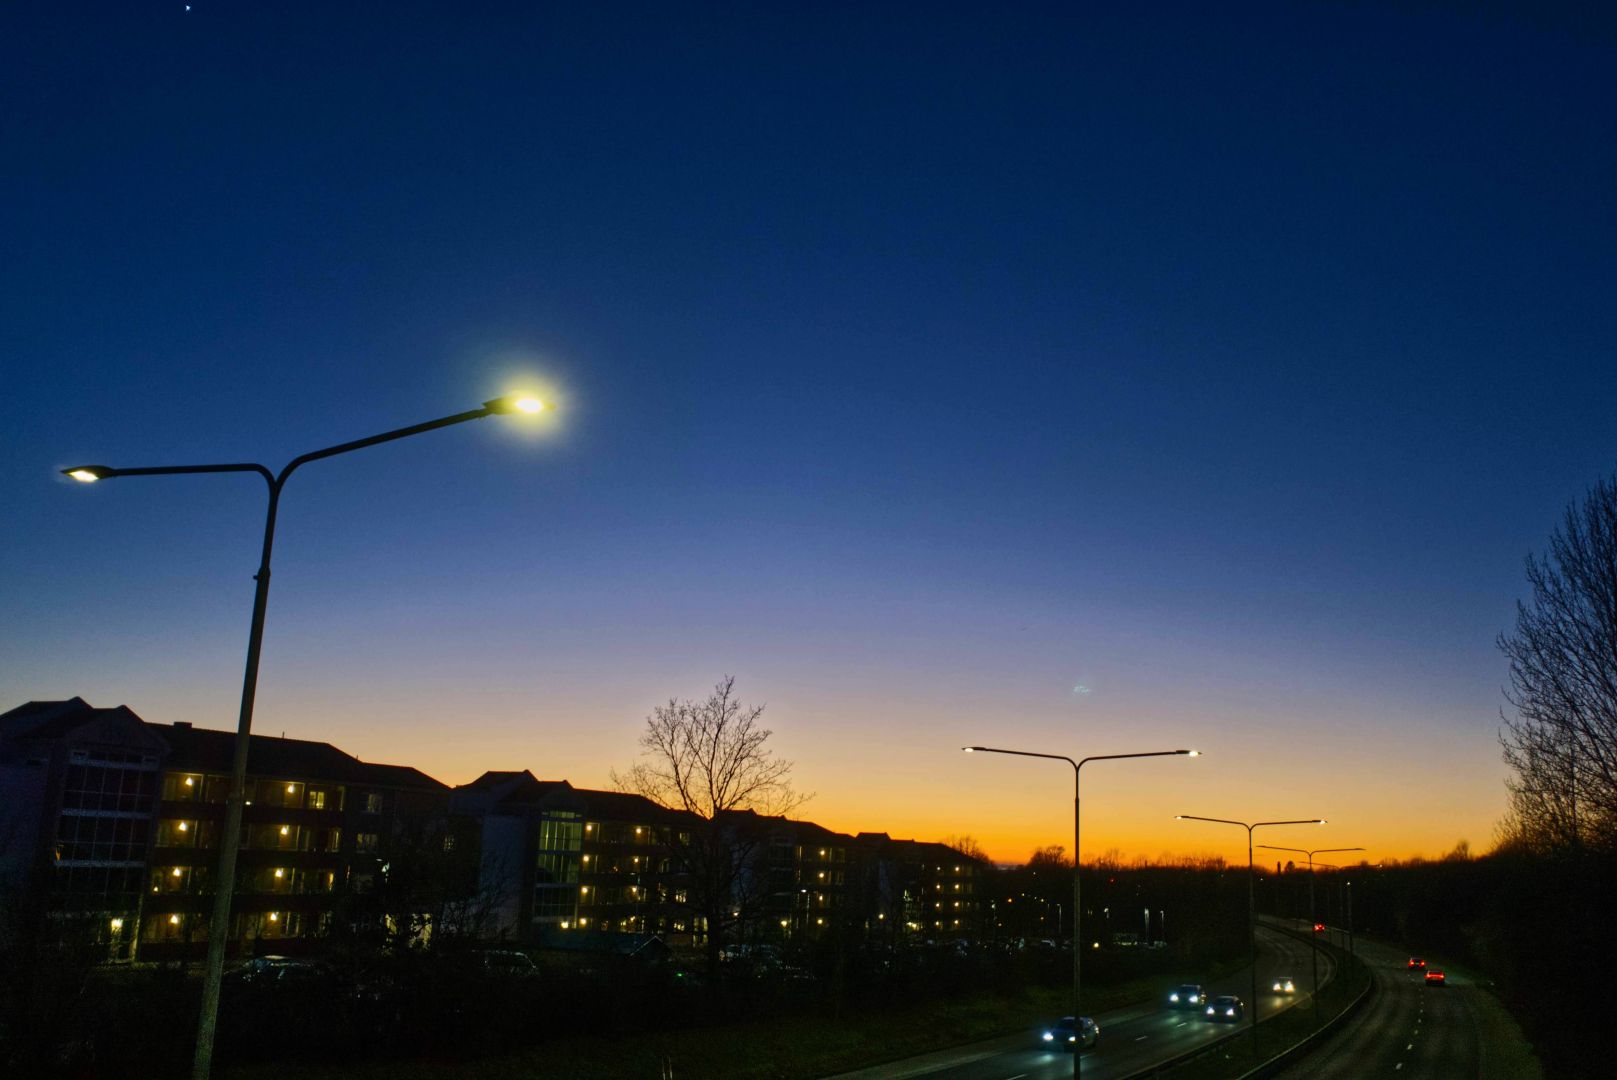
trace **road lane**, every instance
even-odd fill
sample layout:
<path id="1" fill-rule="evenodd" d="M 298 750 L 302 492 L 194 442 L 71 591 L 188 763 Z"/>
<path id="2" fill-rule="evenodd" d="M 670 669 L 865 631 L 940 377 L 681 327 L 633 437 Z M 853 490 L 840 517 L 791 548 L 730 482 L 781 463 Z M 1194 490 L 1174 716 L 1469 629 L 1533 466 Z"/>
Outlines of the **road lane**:
<path id="1" fill-rule="evenodd" d="M 1101 1031 L 1098 1047 L 1084 1053 L 1083 1075 L 1094 1080 L 1115 1080 L 1244 1028 L 1208 1022 L 1197 1013 L 1172 1011 L 1153 1001 L 1097 1016 Z M 1036 1044 L 1038 1024 L 1053 1017 L 1030 1017 L 1026 1033 L 843 1074 L 834 1080 L 910 1080 L 921 1077 L 937 1080 L 1055 1080 L 1072 1076 L 1071 1057 L 1066 1051 L 1046 1049 Z M 1277 974 L 1295 976 L 1308 970 L 1309 947 L 1306 942 L 1260 927 L 1259 977 L 1261 1014 L 1266 1017 L 1308 999 L 1306 992 L 1289 999 L 1269 992 L 1267 987 Z M 1211 994 L 1235 994 L 1245 999 L 1249 992 L 1249 969 L 1245 968 L 1206 986 Z"/>
<path id="2" fill-rule="evenodd" d="M 1280 1080 L 1352 1080 L 1373 1076 L 1473 1080 L 1482 1075 L 1480 1021 L 1476 995 L 1485 993 L 1463 976 L 1448 971 L 1445 987 L 1426 986 L 1423 974 L 1407 971 L 1408 954 L 1360 939 L 1355 950 L 1370 970 L 1376 988 L 1367 1005 L 1317 1050 L 1280 1075 Z M 1442 966 L 1428 957 L 1429 967 Z"/>

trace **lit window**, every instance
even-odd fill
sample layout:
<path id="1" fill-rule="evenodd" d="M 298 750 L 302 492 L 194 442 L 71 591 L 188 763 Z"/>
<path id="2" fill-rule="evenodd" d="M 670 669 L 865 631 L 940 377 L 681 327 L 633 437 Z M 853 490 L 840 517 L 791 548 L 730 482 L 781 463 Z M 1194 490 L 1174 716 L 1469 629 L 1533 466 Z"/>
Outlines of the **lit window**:
<path id="1" fill-rule="evenodd" d="M 182 876 L 182 869 L 179 867 L 174 867 L 172 870 L 172 877 L 178 877 Z"/>
<path id="2" fill-rule="evenodd" d="M 184 780 L 184 785 L 188 787 L 194 787 L 194 778 L 187 776 Z"/>
<path id="3" fill-rule="evenodd" d="M 290 831 L 290 827 L 286 825 L 282 825 L 279 831 L 281 836 L 288 836 Z"/>
<path id="4" fill-rule="evenodd" d="M 278 868 L 274 870 L 274 876 L 276 879 L 280 879 L 284 878 L 284 869 Z"/>
<path id="5" fill-rule="evenodd" d="M 180 921 L 180 917 L 177 913 L 169 917 L 169 923 L 172 925 L 178 925 Z"/>
<path id="6" fill-rule="evenodd" d="M 286 792 L 288 795 L 295 794 L 295 785 L 289 783 L 286 788 Z"/>
<path id="7" fill-rule="evenodd" d="M 188 831 L 189 827 L 188 823 L 183 821 L 178 824 L 179 831 L 183 832 Z"/>

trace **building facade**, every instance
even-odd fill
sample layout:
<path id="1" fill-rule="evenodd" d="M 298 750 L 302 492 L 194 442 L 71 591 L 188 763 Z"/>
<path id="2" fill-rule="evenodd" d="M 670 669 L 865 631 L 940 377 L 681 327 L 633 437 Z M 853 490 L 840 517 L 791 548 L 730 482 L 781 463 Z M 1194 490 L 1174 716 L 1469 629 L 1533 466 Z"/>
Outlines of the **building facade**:
<path id="1" fill-rule="evenodd" d="M 124 706 L 101 710 L 76 698 L 63 702 L 31 702 L 0 716 L 0 876 L 61 929 L 89 935 L 117 959 L 164 959 L 199 955 L 207 940 L 221 832 L 230 777 L 235 733 L 145 722 Z M 365 763 L 326 743 L 253 735 L 250 742 L 241 838 L 232 906 L 231 953 L 301 952 L 327 927 L 340 895 L 373 890 L 405 821 L 442 814 L 448 787 L 412 768 Z"/>
<path id="2" fill-rule="evenodd" d="M 942 844 L 892 839 L 884 833 L 842 834 L 807 821 L 732 811 L 711 824 L 633 794 L 580 788 L 523 771 L 493 771 L 453 790 L 412 767 L 366 763 L 327 743 L 252 735 L 230 930 L 230 954 L 298 953 L 361 918 L 418 939 L 438 926 L 472 937 L 547 947 L 628 936 L 696 945 L 709 941 L 708 918 L 692 881 L 690 853 L 716 832 L 736 866 L 721 916 L 728 945 L 776 944 L 856 937 L 890 943 L 975 938 L 984 865 Z M 77 699 L 30 703 L 0 715 L 0 885 L 57 928 L 106 949 L 109 960 L 199 958 L 205 953 L 235 737 L 233 732 L 148 723 L 125 707 L 97 708 Z"/>

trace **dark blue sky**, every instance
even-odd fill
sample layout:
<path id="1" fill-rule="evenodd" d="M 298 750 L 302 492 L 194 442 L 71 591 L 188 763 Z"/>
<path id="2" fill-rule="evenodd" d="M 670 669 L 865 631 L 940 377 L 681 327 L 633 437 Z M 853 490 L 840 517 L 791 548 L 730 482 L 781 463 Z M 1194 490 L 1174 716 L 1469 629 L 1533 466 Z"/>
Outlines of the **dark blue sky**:
<path id="1" fill-rule="evenodd" d="M 1561 507 L 1617 465 L 1617 96 L 1610 28 L 1563 16 L 1372 5 L 758 5 L 287 5 L 193 2 L 24 5 L 1 14 L 0 504 L 5 507 L 0 705 L 76 693 L 160 720 L 233 721 L 263 496 L 246 478 L 124 480 L 83 490 L 54 478 L 64 464 L 262 460 L 276 466 L 303 451 L 473 406 L 530 378 L 562 406 L 538 439 L 503 418 L 310 467 L 287 488 L 261 689 L 260 723 L 464 781 L 481 768 L 522 768 L 596 785 L 632 758 L 640 718 L 668 695 L 696 696 L 727 671 L 770 715 L 827 825 L 930 834 L 974 832 L 1007 858 L 1037 837 L 1049 791 L 951 755 L 991 731 L 1057 752 L 1134 750 L 1131 739 L 1205 743 L 1191 807 L 1146 788 L 1115 826 L 1122 845 L 1155 853 L 1158 811 L 1243 816 L 1306 811 L 1350 820 L 1356 800 L 1419 819 L 1427 797 L 1453 815 L 1394 854 L 1485 834 L 1503 804 L 1494 734 L 1503 668 L 1492 646 Z M 1290 805 L 1364 769 L 1374 745 L 1385 793 L 1348 788 L 1318 811 Z M 939 785 L 962 794 L 951 811 L 923 794 Z"/>

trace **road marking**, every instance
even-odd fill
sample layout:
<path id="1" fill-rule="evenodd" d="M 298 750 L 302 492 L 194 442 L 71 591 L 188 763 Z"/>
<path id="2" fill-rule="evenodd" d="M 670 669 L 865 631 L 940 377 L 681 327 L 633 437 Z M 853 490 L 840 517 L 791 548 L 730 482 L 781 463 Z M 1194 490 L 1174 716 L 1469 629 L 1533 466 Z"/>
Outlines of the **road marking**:
<path id="1" fill-rule="evenodd" d="M 1149 1036 L 1143 1035 L 1138 1037 L 1133 1041 L 1137 1042 L 1141 1041 L 1145 1041 Z"/>
<path id="2" fill-rule="evenodd" d="M 1412 1043 L 1406 1045 L 1406 1051 L 1411 1051 L 1413 1047 Z"/>
<path id="3" fill-rule="evenodd" d="M 1401 1070 L 1403 1066 L 1402 1062 L 1395 1065 L 1395 1071 Z"/>
<path id="4" fill-rule="evenodd" d="M 1187 1026 L 1189 1022 L 1185 1021 L 1181 1021 L 1175 1026 L 1180 1027 Z"/>

